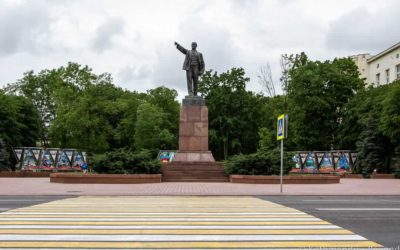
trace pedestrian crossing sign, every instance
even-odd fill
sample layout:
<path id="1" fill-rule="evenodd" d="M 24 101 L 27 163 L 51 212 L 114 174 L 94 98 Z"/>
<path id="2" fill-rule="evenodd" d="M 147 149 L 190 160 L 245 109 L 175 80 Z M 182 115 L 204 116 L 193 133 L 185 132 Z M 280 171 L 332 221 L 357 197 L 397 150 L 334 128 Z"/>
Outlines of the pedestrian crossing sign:
<path id="1" fill-rule="evenodd" d="M 287 118 L 285 117 L 288 117 L 283 114 L 279 116 L 278 115 L 277 122 L 277 140 L 282 140 L 286 138 L 286 126 L 287 126 L 286 122 Z"/>

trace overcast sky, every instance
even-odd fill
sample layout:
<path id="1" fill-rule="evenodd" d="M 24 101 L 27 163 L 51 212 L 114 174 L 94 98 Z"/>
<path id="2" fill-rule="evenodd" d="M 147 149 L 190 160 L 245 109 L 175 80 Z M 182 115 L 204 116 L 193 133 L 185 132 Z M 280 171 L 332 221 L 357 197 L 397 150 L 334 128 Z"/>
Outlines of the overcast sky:
<path id="1" fill-rule="evenodd" d="M 261 91 L 257 78 L 260 66 L 270 62 L 275 83 L 279 85 L 280 70 L 279 59 L 281 54 L 299 53 L 303 51 L 313 60 L 326 60 L 361 53 L 377 53 L 400 41 L 400 9 L 398 0 L 336 0 L 332 1 L 324 0 L 278 0 L 274 1 L 260 0 L 216 0 L 210 1 L 186 0 L 182 1 L 148 0 L 143 1 L 125 0 L 30 0 L 22 1 L 0 0 L 0 86 L 16 81 L 28 70 L 38 71 L 63 66 L 70 61 L 90 66 L 96 74 L 107 72 L 112 74 L 115 84 L 130 90 L 144 91 L 162 85 L 177 89 L 181 99 L 186 92 L 185 72 L 181 69 L 184 57 L 172 44 L 177 41 L 189 49 L 191 41 L 198 42 L 198 51 L 203 53 L 206 69 L 213 69 L 219 72 L 225 71 L 233 67 L 243 67 L 251 80 L 247 89 Z"/>

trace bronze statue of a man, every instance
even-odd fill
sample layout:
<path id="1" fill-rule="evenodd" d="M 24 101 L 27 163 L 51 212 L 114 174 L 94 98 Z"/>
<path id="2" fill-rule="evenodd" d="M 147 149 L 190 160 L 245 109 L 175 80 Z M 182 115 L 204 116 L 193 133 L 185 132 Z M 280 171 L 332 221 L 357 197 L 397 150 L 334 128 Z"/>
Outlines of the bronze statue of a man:
<path id="1" fill-rule="evenodd" d="M 205 66 L 202 54 L 196 50 L 197 46 L 197 42 L 192 42 L 191 46 L 193 50 L 188 50 L 186 49 L 176 42 L 175 43 L 176 48 L 184 54 L 186 55 L 185 58 L 183 66 L 183 70 L 186 70 L 187 83 L 189 96 L 197 96 L 198 83 L 198 79 L 200 75 L 204 73 L 205 67 Z"/>

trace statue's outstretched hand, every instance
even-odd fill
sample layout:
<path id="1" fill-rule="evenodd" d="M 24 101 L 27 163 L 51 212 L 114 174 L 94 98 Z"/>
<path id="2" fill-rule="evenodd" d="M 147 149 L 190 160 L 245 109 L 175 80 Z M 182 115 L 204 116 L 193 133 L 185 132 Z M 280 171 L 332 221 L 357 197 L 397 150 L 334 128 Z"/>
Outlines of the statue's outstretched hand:
<path id="1" fill-rule="evenodd" d="M 175 40 L 174 45 L 177 46 L 178 46 L 178 44 Z"/>

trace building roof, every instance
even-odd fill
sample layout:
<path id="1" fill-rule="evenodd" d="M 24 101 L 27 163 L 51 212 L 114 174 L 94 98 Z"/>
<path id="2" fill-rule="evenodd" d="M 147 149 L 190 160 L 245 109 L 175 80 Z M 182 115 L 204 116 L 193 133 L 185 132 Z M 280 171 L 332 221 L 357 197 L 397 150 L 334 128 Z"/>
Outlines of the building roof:
<path id="1" fill-rule="evenodd" d="M 360 54 L 352 55 L 350 57 L 354 58 L 364 56 L 370 56 L 370 54 L 368 53 L 364 53 Z"/>
<path id="2" fill-rule="evenodd" d="M 389 53 L 398 48 L 400 48 L 400 42 L 396 44 L 383 51 L 379 53 L 374 56 L 373 56 L 367 60 L 368 62 L 369 63 Z"/>

